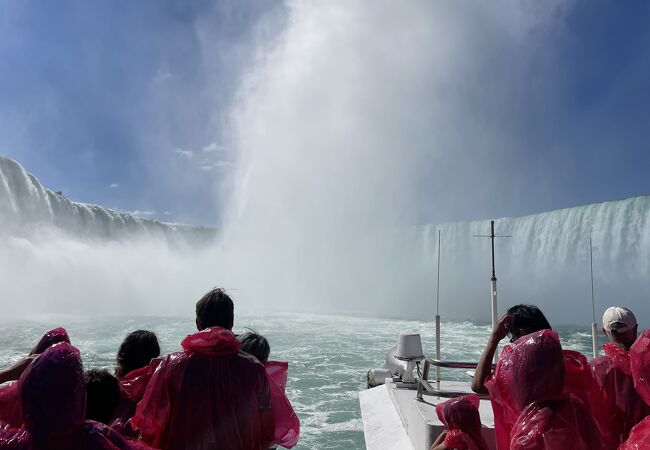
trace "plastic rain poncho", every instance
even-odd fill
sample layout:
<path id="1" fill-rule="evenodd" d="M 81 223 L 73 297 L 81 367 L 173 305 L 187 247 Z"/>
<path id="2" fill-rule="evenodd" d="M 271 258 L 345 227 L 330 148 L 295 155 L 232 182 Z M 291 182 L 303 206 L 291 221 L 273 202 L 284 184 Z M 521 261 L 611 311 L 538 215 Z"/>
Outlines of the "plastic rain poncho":
<path id="1" fill-rule="evenodd" d="M 133 429 L 130 423 L 130 419 L 135 415 L 137 404 L 142 400 L 148 384 L 160 361 L 153 361 L 147 366 L 132 371 L 128 373 L 119 381 L 121 399 L 112 419 L 110 426 L 118 431 L 125 436 L 133 437 L 137 437 L 138 433 Z"/>
<path id="2" fill-rule="evenodd" d="M 630 350 L 630 363 L 635 387 L 640 396 L 645 400 L 646 404 L 650 405 L 650 330 L 646 330 L 642 334 L 632 346 Z M 619 448 L 621 450 L 650 450 L 650 415 L 633 427 L 628 438 Z"/>
<path id="3" fill-rule="evenodd" d="M 23 425 L 19 394 L 17 381 L 10 381 L 0 388 L 0 420 L 9 424 L 14 427 L 19 427 Z M 71 342 L 65 329 L 58 327 L 45 333 L 30 353 L 30 355 L 35 355 L 43 353 L 46 349 L 55 344 L 61 342 Z"/>
<path id="4" fill-rule="evenodd" d="M 26 425 L 20 429 L 0 426 L 0 449 L 79 450 L 128 450 L 149 448 L 142 444 L 129 442 L 118 433 L 103 424 L 85 420 L 86 397 L 82 363 L 79 352 L 76 348 L 64 342 L 52 346 L 34 360 L 21 376 L 18 384 L 21 398 L 23 417 Z"/>
<path id="5" fill-rule="evenodd" d="M 133 426 L 141 431 L 144 440 L 162 449 L 185 450 L 220 450 L 266 450 L 273 441 L 274 429 L 269 385 L 264 367 L 253 357 L 240 351 L 240 344 L 231 332 L 219 327 L 213 327 L 188 336 L 182 342 L 183 351 L 168 355 L 154 372 L 132 421 Z"/>
<path id="6" fill-rule="evenodd" d="M 439 419 L 449 431 L 445 437 L 444 443 L 449 449 L 468 450 L 486 450 L 489 448 L 481 433 L 482 428 L 478 409 L 480 401 L 477 395 L 469 395 L 461 397 L 454 398 L 436 405 L 436 412 Z"/>
<path id="7" fill-rule="evenodd" d="M 603 448 L 602 438 L 587 407 L 579 398 L 565 392 L 566 357 L 562 350 L 557 332 L 548 330 L 542 330 L 520 338 L 513 346 L 509 363 L 510 373 L 502 375 L 510 381 L 505 390 L 515 407 L 522 410 L 512 429 L 510 439 L 510 449 L 549 450 L 564 450 L 569 445 L 572 450 L 597 450 Z"/>
<path id="8" fill-rule="evenodd" d="M 603 423 L 609 424 L 609 431 L 614 438 L 615 445 L 619 444 L 626 439 L 632 427 L 649 414 L 650 410 L 643 399 L 637 392 L 634 386 L 629 352 L 619 345 L 612 343 L 606 343 L 603 347 L 606 355 L 594 359 L 590 363 L 592 374 L 602 401 L 600 405 L 592 403 L 591 408 L 593 417 L 604 416 Z"/>
<path id="9" fill-rule="evenodd" d="M 275 422 L 274 446 L 276 444 L 288 449 L 292 448 L 298 443 L 300 432 L 300 422 L 292 406 L 285 393 L 286 384 L 288 372 L 288 362 L 268 361 L 263 363 L 269 382 L 271 394 L 272 406 L 272 410 Z"/>

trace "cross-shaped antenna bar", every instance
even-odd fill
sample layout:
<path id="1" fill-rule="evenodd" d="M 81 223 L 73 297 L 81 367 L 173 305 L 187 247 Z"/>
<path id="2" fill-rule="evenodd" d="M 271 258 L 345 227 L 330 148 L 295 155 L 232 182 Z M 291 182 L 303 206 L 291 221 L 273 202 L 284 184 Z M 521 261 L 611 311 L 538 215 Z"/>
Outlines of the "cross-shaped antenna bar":
<path id="1" fill-rule="evenodd" d="M 491 252 L 492 266 L 491 289 L 491 303 L 492 323 L 492 327 L 496 326 L 497 316 L 497 280 L 495 270 L 495 261 L 494 242 L 495 238 L 500 237 L 513 237 L 509 235 L 495 235 L 494 228 L 494 220 L 490 220 L 490 235 L 474 235 L 474 237 L 485 237 L 491 239 Z M 498 359 L 498 351 L 496 351 L 494 356 L 495 363 Z"/>
<path id="2" fill-rule="evenodd" d="M 476 237 L 491 238 L 491 248 L 492 270 L 492 281 L 496 281 L 495 267 L 494 246 L 494 238 L 506 238 L 513 237 L 510 235 L 495 235 L 494 228 L 494 220 L 490 220 L 490 235 L 475 235 L 472 237 Z"/>

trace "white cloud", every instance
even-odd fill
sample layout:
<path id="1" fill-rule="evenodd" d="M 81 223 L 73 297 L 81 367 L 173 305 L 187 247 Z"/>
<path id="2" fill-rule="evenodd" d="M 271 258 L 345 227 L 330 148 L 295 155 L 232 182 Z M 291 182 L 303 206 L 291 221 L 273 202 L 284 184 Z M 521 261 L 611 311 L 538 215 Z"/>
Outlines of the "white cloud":
<path id="1" fill-rule="evenodd" d="M 130 212 L 130 214 L 137 216 L 151 216 L 157 213 L 155 212 L 157 211 L 148 211 L 135 210 Z"/>
<path id="2" fill-rule="evenodd" d="M 203 152 L 209 153 L 213 153 L 226 150 L 225 149 L 225 147 L 216 143 L 217 142 L 213 142 L 208 145 L 202 148 Z"/>
<path id="3" fill-rule="evenodd" d="M 233 163 L 228 161 L 217 161 L 213 162 L 205 162 L 200 166 L 199 167 L 200 169 L 206 171 L 210 171 L 216 169 L 220 169 L 233 166 Z"/>
<path id="4" fill-rule="evenodd" d="M 153 79 L 154 82 L 162 82 L 167 80 L 173 77 L 173 75 L 170 71 L 160 68 L 159 68 L 156 73 Z"/>
<path id="5" fill-rule="evenodd" d="M 119 187 L 119 184 L 117 183 L 112 183 L 114 184 L 110 184 L 109 187 L 110 188 L 115 188 Z"/>
<path id="6" fill-rule="evenodd" d="M 174 151 L 176 154 L 180 156 L 188 159 L 192 159 L 194 155 L 194 152 L 191 150 L 185 150 L 180 148 L 176 148 Z"/>
<path id="7" fill-rule="evenodd" d="M 169 216 L 173 215 L 172 213 L 168 211 L 164 211 L 163 214 L 164 215 Z"/>

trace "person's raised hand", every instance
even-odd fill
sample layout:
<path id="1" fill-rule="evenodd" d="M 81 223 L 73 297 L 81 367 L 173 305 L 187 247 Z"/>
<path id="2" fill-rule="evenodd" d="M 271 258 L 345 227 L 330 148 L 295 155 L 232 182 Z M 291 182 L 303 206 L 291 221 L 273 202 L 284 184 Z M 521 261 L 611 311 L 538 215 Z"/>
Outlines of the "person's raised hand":
<path id="1" fill-rule="evenodd" d="M 449 431 L 445 430 L 439 434 L 437 438 L 433 443 L 429 450 L 446 450 L 447 448 L 448 447 L 444 444 L 444 440 L 448 432 Z"/>
<path id="2" fill-rule="evenodd" d="M 506 314 L 499 319 L 496 323 L 493 329 L 491 337 L 492 340 L 497 343 L 506 337 L 511 330 L 513 319 L 512 317 Z"/>

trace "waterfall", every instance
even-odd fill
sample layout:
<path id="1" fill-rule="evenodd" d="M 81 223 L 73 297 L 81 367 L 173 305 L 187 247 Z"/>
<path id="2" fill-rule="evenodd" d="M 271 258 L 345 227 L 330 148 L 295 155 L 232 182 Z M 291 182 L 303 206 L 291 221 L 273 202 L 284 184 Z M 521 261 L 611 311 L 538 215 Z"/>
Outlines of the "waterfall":
<path id="1" fill-rule="evenodd" d="M 7 298 L 13 299 L 18 315 L 28 306 L 37 311 L 64 305 L 66 309 L 96 311 L 99 304 L 113 313 L 140 303 L 144 311 L 174 311 L 182 306 L 180 299 L 197 297 L 205 288 L 219 284 L 238 289 L 238 294 L 253 304 L 283 309 L 407 317 L 429 320 L 434 313 L 438 229 L 442 230 L 440 306 L 442 318 L 489 320 L 490 241 L 486 238 L 473 236 L 489 234 L 489 220 L 451 223 L 399 229 L 339 230 L 325 240 L 297 239 L 289 225 L 281 239 L 252 240 L 246 233 L 238 239 L 215 240 L 215 229 L 165 223 L 94 205 L 75 202 L 46 188 L 15 161 L 0 157 L 0 239 L 0 282 Z M 496 234 L 512 236 L 497 239 L 495 247 L 500 312 L 517 303 L 537 303 L 553 323 L 585 324 L 591 322 L 591 289 L 589 265 L 589 236 L 593 242 L 596 313 L 598 317 L 608 305 L 630 306 L 642 323 L 650 314 L 647 277 L 650 272 L 650 195 L 565 209 L 521 217 L 496 219 Z M 94 302 L 86 302 L 86 294 L 101 284 L 102 292 L 93 291 Z M 116 297 L 125 303 L 121 308 L 114 304 Z"/>
<path id="2" fill-rule="evenodd" d="M 521 217 L 497 219 L 495 223 L 496 234 L 512 236 L 497 239 L 495 243 L 496 269 L 499 286 L 499 310 L 503 313 L 509 305 L 525 302 L 537 303 L 554 318 L 566 323 L 587 323 L 591 315 L 589 261 L 589 236 L 593 240 L 596 295 L 596 319 L 599 323 L 599 312 L 611 305 L 628 305 L 641 317 L 649 315 L 648 285 L 650 270 L 650 195 L 631 198 L 564 209 Z M 441 229 L 442 285 L 448 302 L 459 302 L 477 306 L 481 317 L 486 317 L 489 310 L 490 244 L 488 239 L 473 236 L 489 234 L 489 220 L 425 226 L 423 233 L 423 245 L 431 266 L 435 267 L 437 247 L 437 230 Z"/>
<path id="3" fill-rule="evenodd" d="M 63 195 L 44 187 L 35 176 L 29 173 L 16 161 L 0 156 L 0 234 L 22 235 L 39 231 L 42 226 L 53 227 L 73 236 L 94 239 L 110 239 L 119 240 L 140 237 L 161 238 L 168 242 L 203 243 L 216 237 L 214 228 L 164 223 L 157 220 L 141 218 L 131 214 L 95 205 L 71 201 Z"/>
<path id="4" fill-rule="evenodd" d="M 188 308 L 203 292 L 216 284 L 214 248 L 217 234 L 214 228 L 165 223 L 94 205 L 71 201 L 63 195 L 45 187 L 19 164 L 11 159 L 0 157 L 0 285 L 2 289 L 2 317 L 29 317 L 40 314 L 88 314 L 92 315 L 117 314 L 186 314 Z"/>

